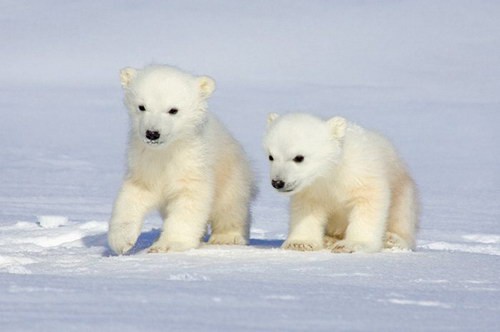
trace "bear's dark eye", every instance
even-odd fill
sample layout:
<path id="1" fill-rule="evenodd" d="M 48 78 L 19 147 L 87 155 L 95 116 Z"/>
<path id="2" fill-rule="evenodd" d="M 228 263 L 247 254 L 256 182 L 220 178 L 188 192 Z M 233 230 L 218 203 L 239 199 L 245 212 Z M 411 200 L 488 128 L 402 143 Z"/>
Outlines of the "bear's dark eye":
<path id="1" fill-rule="evenodd" d="M 275 160 L 274 159 L 272 155 L 269 155 L 269 160 L 271 161 Z"/>
<path id="2" fill-rule="evenodd" d="M 174 115 L 178 113 L 178 109 L 174 108 L 171 109 L 167 112 L 172 115 Z"/>
<path id="3" fill-rule="evenodd" d="M 298 155 L 292 160 L 297 163 L 301 163 L 304 159 L 304 156 L 300 155 Z"/>
<path id="4" fill-rule="evenodd" d="M 146 109 L 144 105 L 139 105 L 138 108 L 140 111 L 145 111 Z"/>

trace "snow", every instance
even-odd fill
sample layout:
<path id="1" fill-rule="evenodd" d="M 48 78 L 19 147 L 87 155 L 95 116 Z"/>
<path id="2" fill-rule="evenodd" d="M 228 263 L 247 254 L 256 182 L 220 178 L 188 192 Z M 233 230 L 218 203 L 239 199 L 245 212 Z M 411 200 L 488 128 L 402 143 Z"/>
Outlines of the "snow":
<path id="1" fill-rule="evenodd" d="M 4 1 L 0 5 L 0 26 L 2 73 L 0 80 L 0 106 L 2 110 L 0 162 L 0 330 L 5 331 L 90 331 L 135 331 L 139 329 L 177 331 L 373 331 L 496 331 L 500 322 L 500 160 L 497 143 L 500 139 L 500 20 L 500 3 L 493 1 L 265 1 L 71 2 L 52 0 L 36 1 Z M 155 213 L 147 219 L 141 236 L 131 255 L 113 256 L 106 245 L 107 221 L 124 172 L 127 122 L 117 70 L 126 66 L 141 66 L 153 62 L 173 64 L 194 73 L 211 75 L 217 80 L 218 88 L 209 106 L 246 147 L 258 175 L 260 192 L 254 206 L 250 247 L 205 246 L 185 253 L 147 254 L 144 250 L 158 237 L 161 221 Z M 325 117 L 340 115 L 386 134 L 400 150 L 419 186 L 423 207 L 417 252 L 384 252 L 376 254 L 333 254 L 327 251 L 304 253 L 279 250 L 287 231 L 287 199 L 276 194 L 268 183 L 267 162 L 260 145 L 267 112 L 307 111 Z"/>
<path id="2" fill-rule="evenodd" d="M 38 219 L 38 224 L 43 228 L 55 228 L 66 225 L 68 222 L 68 218 L 64 216 L 39 216 Z"/>

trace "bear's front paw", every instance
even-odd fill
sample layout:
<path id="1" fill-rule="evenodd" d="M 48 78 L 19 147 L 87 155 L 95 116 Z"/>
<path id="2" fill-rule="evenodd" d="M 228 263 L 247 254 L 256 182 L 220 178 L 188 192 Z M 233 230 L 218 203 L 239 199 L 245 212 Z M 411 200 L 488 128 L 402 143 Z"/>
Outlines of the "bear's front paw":
<path id="1" fill-rule="evenodd" d="M 108 233 L 108 245 L 116 254 L 120 255 L 124 254 L 130 250 L 135 244 L 139 235 L 137 231 L 135 231 L 135 227 L 133 227 L 129 224 L 122 224 L 115 226 L 110 226 Z"/>
<path id="2" fill-rule="evenodd" d="M 343 253 L 366 252 L 374 252 L 379 250 L 375 247 L 377 246 L 370 245 L 363 243 L 354 242 L 346 240 L 340 240 L 333 244 L 332 251 L 332 252 L 337 253 Z"/>
<path id="3" fill-rule="evenodd" d="M 323 248 L 323 246 L 321 242 L 308 241 L 302 240 L 288 240 L 283 243 L 282 248 L 285 249 L 289 250 L 306 251 L 314 251 L 319 250 Z"/>
<path id="4" fill-rule="evenodd" d="M 172 241 L 157 241 L 149 248 L 148 253 L 156 253 L 175 252 L 179 252 L 184 251 L 198 247 L 199 243 L 197 244 L 188 242 Z"/>
<path id="5" fill-rule="evenodd" d="M 247 238 L 240 234 L 236 233 L 227 233 L 225 234 L 211 234 L 210 238 L 208 241 L 209 244 L 218 245 L 246 245 L 248 242 Z"/>

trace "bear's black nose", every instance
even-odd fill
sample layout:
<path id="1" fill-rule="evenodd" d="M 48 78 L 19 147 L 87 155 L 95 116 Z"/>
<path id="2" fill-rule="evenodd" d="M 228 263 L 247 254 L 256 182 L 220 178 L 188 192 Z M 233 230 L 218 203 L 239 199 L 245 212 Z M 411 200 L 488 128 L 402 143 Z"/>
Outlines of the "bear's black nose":
<path id="1" fill-rule="evenodd" d="M 279 180 L 272 180 L 272 186 L 277 189 L 281 189 L 284 188 L 285 184 L 283 181 Z"/>
<path id="2" fill-rule="evenodd" d="M 146 133 L 146 138 L 152 141 L 159 139 L 160 135 L 161 134 L 157 131 L 153 131 L 147 130 Z"/>

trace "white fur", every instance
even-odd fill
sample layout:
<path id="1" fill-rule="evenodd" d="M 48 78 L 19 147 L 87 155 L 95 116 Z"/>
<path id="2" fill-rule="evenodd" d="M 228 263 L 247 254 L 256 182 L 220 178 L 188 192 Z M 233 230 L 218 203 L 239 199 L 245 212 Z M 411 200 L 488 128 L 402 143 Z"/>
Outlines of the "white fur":
<path id="1" fill-rule="evenodd" d="M 140 233 L 144 217 L 151 209 L 158 209 L 164 220 L 162 233 L 149 252 L 181 251 L 197 247 L 206 231 L 208 221 L 211 226 L 210 244 L 246 244 L 248 240 L 249 222 L 249 208 L 253 190 L 253 176 L 242 148 L 214 116 L 207 112 L 206 100 L 215 89 L 215 83 L 210 77 L 196 77 L 169 66 L 150 66 L 140 70 L 126 68 L 121 71 L 121 82 L 125 92 L 125 103 L 129 111 L 131 126 L 128 154 L 128 171 L 121 190 L 116 200 L 109 227 L 108 239 L 110 248 L 120 255 L 133 247 Z M 146 134 L 147 130 L 159 132 L 158 140 L 147 139 Z M 178 109 L 176 114 L 169 114 L 170 109 Z M 139 105 L 143 105 L 146 111 L 139 111 Z"/>
<path id="2" fill-rule="evenodd" d="M 336 252 L 376 252 L 384 248 L 414 249 L 415 243 L 415 236 L 418 220 L 418 205 L 416 187 L 407 170 L 391 143 L 380 135 L 366 130 L 338 116 L 326 121 L 310 115 L 297 113 L 280 116 L 273 113 L 268 116 L 268 130 L 264 140 L 264 146 L 267 152 L 274 160 L 270 161 L 271 171 L 271 180 L 284 181 L 284 186 L 279 191 L 291 196 L 291 219 L 288 237 L 283 245 L 285 249 L 306 250 L 317 250 L 326 246 Z M 302 162 L 292 161 L 298 155 L 305 157 Z"/>

